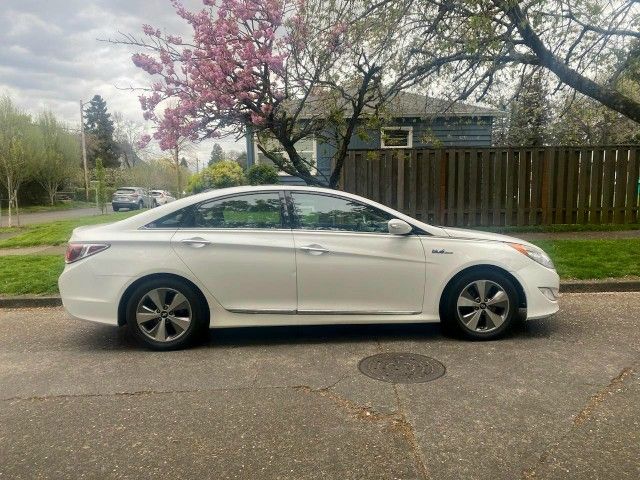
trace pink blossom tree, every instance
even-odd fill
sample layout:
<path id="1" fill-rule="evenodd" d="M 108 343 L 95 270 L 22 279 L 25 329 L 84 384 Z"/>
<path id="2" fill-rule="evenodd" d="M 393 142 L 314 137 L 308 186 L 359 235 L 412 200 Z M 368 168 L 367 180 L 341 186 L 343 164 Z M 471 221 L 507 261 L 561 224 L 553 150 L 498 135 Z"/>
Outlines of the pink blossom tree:
<path id="1" fill-rule="evenodd" d="M 258 137 L 258 149 L 282 171 L 301 178 L 308 184 L 337 187 L 348 144 L 364 117 L 377 115 L 382 105 L 409 82 L 401 77 L 398 43 L 402 37 L 389 20 L 402 13 L 389 2 L 384 0 L 373 9 L 365 1 L 335 0 L 329 3 L 321 0 L 203 0 L 204 7 L 198 11 L 189 11 L 177 0 L 171 0 L 177 14 L 190 25 L 194 36 L 188 39 L 165 33 L 149 25 L 143 27 L 143 36 L 127 35 L 115 42 L 135 47 L 139 51 L 132 56 L 134 64 L 152 76 L 151 84 L 139 98 L 146 119 L 156 123 L 154 137 L 163 149 L 175 149 L 181 139 L 198 140 L 229 135 L 239 137 L 250 131 Z M 295 143 L 314 135 L 334 142 L 335 152 L 330 175 L 314 172 L 314 165 L 298 153 Z M 392 87 L 381 88 L 384 75 Z"/>

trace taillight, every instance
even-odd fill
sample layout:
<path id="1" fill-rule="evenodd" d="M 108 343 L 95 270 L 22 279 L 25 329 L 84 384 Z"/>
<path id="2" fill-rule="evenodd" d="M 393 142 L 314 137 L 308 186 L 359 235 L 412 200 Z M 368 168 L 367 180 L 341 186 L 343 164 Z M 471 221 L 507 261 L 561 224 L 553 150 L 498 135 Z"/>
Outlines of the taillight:
<path id="1" fill-rule="evenodd" d="M 137 193 L 133 193 L 131 196 L 135 198 L 138 198 L 139 196 L 139 194 Z"/>
<path id="2" fill-rule="evenodd" d="M 111 245 L 103 243 L 71 243 L 68 244 L 65 256 L 65 263 L 69 264 L 77 261 L 105 250 Z"/>

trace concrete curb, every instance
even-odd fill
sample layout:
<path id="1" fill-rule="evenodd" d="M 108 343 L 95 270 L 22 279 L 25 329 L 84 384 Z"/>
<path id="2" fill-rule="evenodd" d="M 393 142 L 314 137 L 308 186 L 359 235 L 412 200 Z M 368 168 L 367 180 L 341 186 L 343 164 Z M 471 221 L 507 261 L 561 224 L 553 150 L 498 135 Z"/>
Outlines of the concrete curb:
<path id="1" fill-rule="evenodd" d="M 585 281 L 571 281 L 561 282 L 560 289 L 561 293 L 608 292 L 635 292 L 640 291 L 640 280 L 605 280 L 601 281 L 593 280 L 589 280 Z"/>
<path id="2" fill-rule="evenodd" d="M 560 289 L 561 293 L 587 293 L 610 292 L 635 292 L 640 291 L 640 280 L 610 280 L 604 281 L 589 280 L 585 281 L 571 281 L 561 282 Z M 62 305 L 61 297 L 57 296 L 17 296 L 13 297 L 0 297 L 0 308 L 33 308 L 58 307 Z"/>
<path id="3" fill-rule="evenodd" d="M 61 306 L 62 302 L 60 296 L 17 296 L 13 297 L 0 297 L 0 308 L 32 308 L 55 307 Z"/>

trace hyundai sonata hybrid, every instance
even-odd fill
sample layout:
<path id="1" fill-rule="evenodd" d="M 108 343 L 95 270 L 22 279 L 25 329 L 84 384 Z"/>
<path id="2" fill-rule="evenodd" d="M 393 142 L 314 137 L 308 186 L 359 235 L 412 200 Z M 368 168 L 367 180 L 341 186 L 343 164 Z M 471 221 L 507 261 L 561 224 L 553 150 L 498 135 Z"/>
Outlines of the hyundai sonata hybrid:
<path id="1" fill-rule="evenodd" d="M 522 240 L 501 235 L 426 224 L 383 205 L 352 194 L 319 188 L 292 186 L 264 186 L 221 189 L 184 198 L 112 224 L 75 228 L 68 245 L 65 269 L 58 282 L 65 309 L 73 317 L 113 325 L 127 325 L 138 340 L 152 349 L 165 350 L 183 347 L 200 337 L 210 327 L 441 322 L 445 328 L 472 339 L 494 339 L 505 333 L 524 308 L 528 319 L 550 316 L 558 310 L 559 278 L 550 259 L 541 249 Z"/>

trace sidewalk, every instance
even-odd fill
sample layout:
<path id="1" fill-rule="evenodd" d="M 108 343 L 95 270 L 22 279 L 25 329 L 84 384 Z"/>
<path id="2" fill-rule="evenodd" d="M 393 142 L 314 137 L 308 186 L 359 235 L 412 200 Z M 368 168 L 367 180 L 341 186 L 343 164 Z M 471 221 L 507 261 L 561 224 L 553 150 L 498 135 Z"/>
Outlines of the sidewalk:
<path id="1" fill-rule="evenodd" d="M 66 245 L 50 246 L 52 245 L 42 245 L 38 246 L 29 247 L 9 248 L 0 248 L 0 257 L 5 256 L 34 255 L 64 255 L 66 251 Z"/>
<path id="2" fill-rule="evenodd" d="M 507 235 L 529 241 L 536 240 L 607 240 L 630 239 L 640 239 L 640 230 L 622 230 L 618 231 L 587 231 L 565 232 L 532 232 L 510 233 Z"/>

